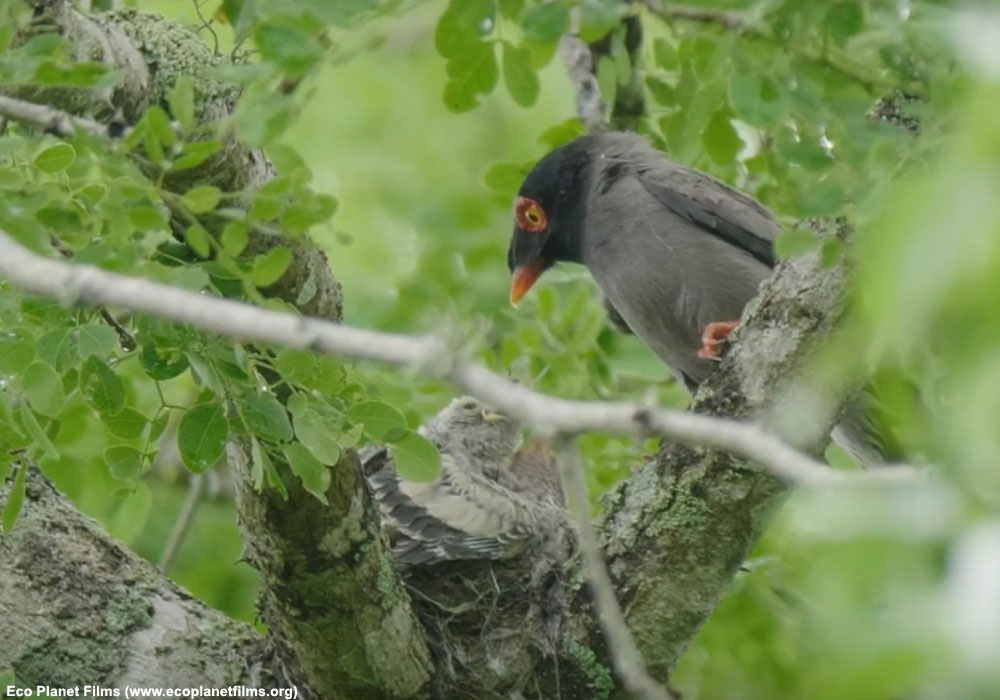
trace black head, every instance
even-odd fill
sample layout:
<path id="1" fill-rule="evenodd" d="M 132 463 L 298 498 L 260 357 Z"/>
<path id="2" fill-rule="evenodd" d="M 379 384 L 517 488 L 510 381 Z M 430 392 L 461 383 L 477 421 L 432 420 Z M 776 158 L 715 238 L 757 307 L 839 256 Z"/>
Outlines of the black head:
<path id="1" fill-rule="evenodd" d="M 583 231 L 586 213 L 586 197 L 589 187 L 596 136 L 583 136 L 550 152 L 538 162 L 526 177 L 519 191 L 514 207 L 515 225 L 508 255 L 508 265 L 512 273 L 511 300 L 514 304 L 526 293 L 543 272 L 557 262 L 582 262 Z"/>

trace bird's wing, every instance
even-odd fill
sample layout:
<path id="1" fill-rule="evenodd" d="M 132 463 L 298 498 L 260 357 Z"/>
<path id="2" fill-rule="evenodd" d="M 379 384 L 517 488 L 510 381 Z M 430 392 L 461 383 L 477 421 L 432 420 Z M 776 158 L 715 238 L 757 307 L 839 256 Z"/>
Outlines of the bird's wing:
<path id="1" fill-rule="evenodd" d="M 401 563 L 416 564 L 455 559 L 498 559 L 508 557 L 517 551 L 516 544 L 532 536 L 535 531 L 532 504 L 518 494 L 490 480 L 459 462 L 464 457 L 443 453 L 441 475 L 432 483 L 409 482 L 400 478 L 390 464 L 368 477 L 375 499 L 387 523 L 402 535 L 396 546 L 396 553 Z"/>
<path id="2" fill-rule="evenodd" d="M 773 239 L 780 229 L 772 214 L 753 198 L 704 173 L 670 163 L 669 167 L 643 170 L 637 176 L 644 188 L 658 201 L 678 216 L 732 245 L 745 251 L 770 268 L 774 266 Z"/>

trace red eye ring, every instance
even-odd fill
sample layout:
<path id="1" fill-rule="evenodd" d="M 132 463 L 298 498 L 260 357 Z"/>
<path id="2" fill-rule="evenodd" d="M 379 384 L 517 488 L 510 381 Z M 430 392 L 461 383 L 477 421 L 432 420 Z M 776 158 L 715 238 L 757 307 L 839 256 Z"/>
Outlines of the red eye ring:
<path id="1" fill-rule="evenodd" d="M 545 212 L 541 205 L 536 201 L 528 197 L 521 196 L 517 196 L 515 200 L 514 209 L 515 220 L 519 228 L 531 232 L 544 232 L 547 228 L 547 217 Z"/>

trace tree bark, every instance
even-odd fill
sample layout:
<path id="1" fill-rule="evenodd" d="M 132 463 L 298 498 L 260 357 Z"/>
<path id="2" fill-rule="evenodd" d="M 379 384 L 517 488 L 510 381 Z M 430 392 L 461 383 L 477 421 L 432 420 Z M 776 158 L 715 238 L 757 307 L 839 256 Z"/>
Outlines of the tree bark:
<path id="1" fill-rule="evenodd" d="M 13 668 L 19 685 L 69 687 L 91 684 L 120 688 L 129 685 L 168 687 L 202 685 L 220 687 L 236 684 L 269 686 L 271 679 L 268 647 L 250 626 L 233 620 L 205 605 L 163 577 L 153 566 L 108 537 L 99 524 L 81 513 L 32 465 L 26 477 L 26 497 L 15 529 L 0 538 L 0 615 L 5 630 L 0 648 L 0 669 Z M 9 497 L 12 475 L 0 492 L 0 509 Z"/>

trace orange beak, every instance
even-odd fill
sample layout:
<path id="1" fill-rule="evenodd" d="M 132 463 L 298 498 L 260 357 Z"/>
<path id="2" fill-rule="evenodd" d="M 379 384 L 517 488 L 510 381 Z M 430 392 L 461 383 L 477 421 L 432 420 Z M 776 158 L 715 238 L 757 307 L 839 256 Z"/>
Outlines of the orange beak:
<path id="1" fill-rule="evenodd" d="M 530 262 L 518 266 L 514 269 L 511 282 L 510 295 L 510 301 L 512 305 L 516 305 L 530 289 L 545 270 L 546 266 L 539 262 Z"/>

